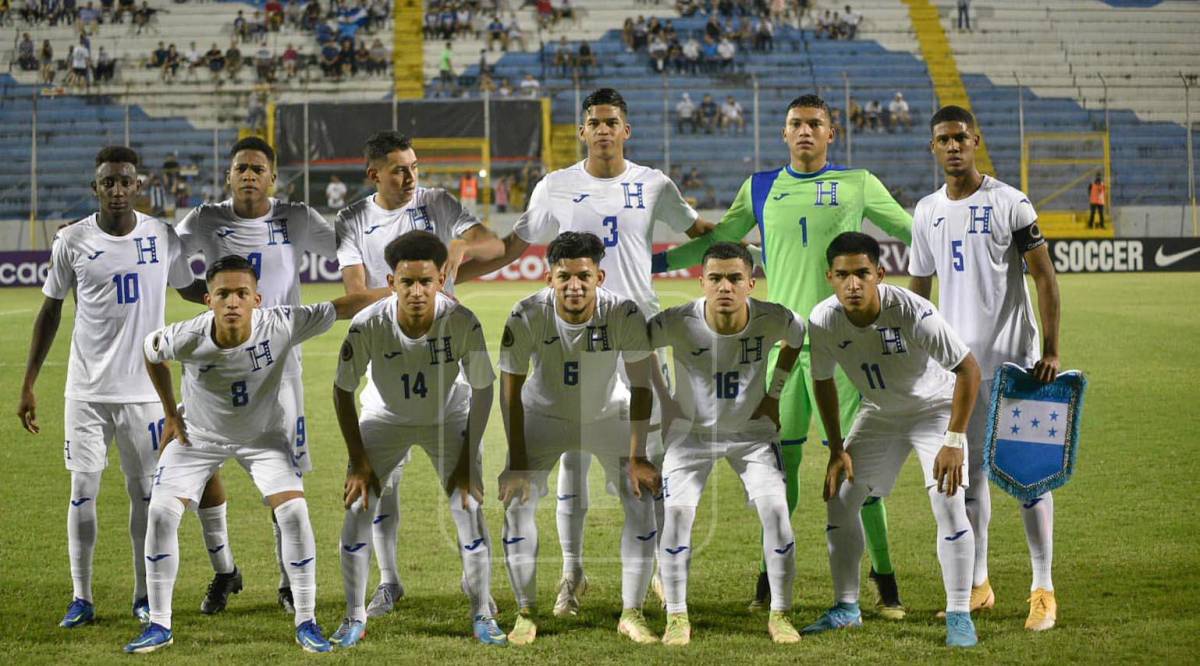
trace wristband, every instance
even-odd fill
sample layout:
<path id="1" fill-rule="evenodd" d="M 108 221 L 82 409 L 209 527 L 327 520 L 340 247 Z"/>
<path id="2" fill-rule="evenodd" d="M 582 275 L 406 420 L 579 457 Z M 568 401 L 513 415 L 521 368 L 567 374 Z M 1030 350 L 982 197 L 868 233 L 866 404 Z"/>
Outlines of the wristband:
<path id="1" fill-rule="evenodd" d="M 772 379 L 767 391 L 766 395 L 771 398 L 776 399 L 780 397 L 782 390 L 790 375 L 790 371 L 776 368 Z"/>
<path id="2" fill-rule="evenodd" d="M 967 439 L 966 434 L 947 430 L 943 444 L 943 447 L 957 449 L 964 449 L 967 444 Z"/>

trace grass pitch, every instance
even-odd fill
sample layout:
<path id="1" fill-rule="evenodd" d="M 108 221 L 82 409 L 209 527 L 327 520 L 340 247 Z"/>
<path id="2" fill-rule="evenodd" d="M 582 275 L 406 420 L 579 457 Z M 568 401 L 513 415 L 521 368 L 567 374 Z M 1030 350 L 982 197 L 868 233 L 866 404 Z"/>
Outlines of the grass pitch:
<path id="1" fill-rule="evenodd" d="M 566 622 L 549 616 L 560 566 L 552 497 L 541 503 L 540 636 L 532 647 L 488 650 L 472 641 L 452 525 L 431 467 L 418 452 L 404 479 L 399 562 L 407 596 L 389 617 L 371 621 L 365 641 L 353 650 L 315 657 L 326 661 L 583 663 L 677 662 L 936 661 L 1184 663 L 1200 657 L 1200 621 L 1195 612 L 1200 535 L 1187 511 L 1197 502 L 1200 418 L 1192 400 L 1200 389 L 1200 364 L 1194 356 L 1200 322 L 1197 275 L 1062 275 L 1064 368 L 1083 368 L 1090 378 L 1076 479 L 1056 494 L 1055 584 L 1059 603 L 1059 627 L 1038 636 L 1023 630 L 1030 566 L 1016 503 L 993 487 L 990 571 L 997 607 L 976 620 L 981 646 L 969 652 L 946 652 L 943 623 L 933 616 L 943 603 L 933 522 L 914 457 L 888 501 L 892 555 L 910 618 L 897 624 L 876 618 L 870 610 L 872 593 L 864 589 L 864 628 L 805 639 L 797 646 L 774 646 L 766 635 L 766 616 L 746 612 L 757 570 L 760 533 L 735 476 L 724 466 L 713 477 L 697 517 L 689 599 L 693 644 L 684 650 L 635 646 L 618 636 L 620 506 L 603 492 L 602 471 L 594 465 L 585 551 L 591 585 L 580 617 Z M 67 305 L 58 338 L 38 383 L 40 436 L 28 436 L 13 417 L 32 325 L 43 296 L 35 289 L 0 290 L 0 359 L 9 415 L 0 422 L 0 651 L 7 663 L 103 663 L 129 660 L 119 650 L 140 631 L 129 612 L 132 583 L 125 492 L 114 452 L 98 501 L 100 537 L 95 556 L 96 625 L 68 631 L 56 626 L 72 596 L 64 530 L 70 479 L 61 462 L 62 399 L 73 307 Z M 307 658 L 293 642 L 291 620 L 275 605 L 276 571 L 270 519 L 247 475 L 234 464 L 226 468 L 231 546 L 247 585 L 221 616 L 205 617 L 197 610 L 211 572 L 195 517 L 186 515 L 180 530 L 181 566 L 175 593 L 175 644 L 151 659 L 187 664 L 246 663 Z M 305 344 L 306 411 L 315 472 L 306 478 L 308 501 L 318 543 L 318 619 L 329 633 L 337 626 L 344 611 L 338 556 L 343 472 L 346 456 L 329 399 L 337 351 L 347 325 L 340 321 L 333 331 Z M 808 443 L 802 471 L 803 500 L 793 519 L 797 540 L 796 625 L 812 621 L 829 603 L 830 589 L 819 481 L 825 464 L 825 450 Z M 494 352 L 509 308 L 537 284 L 465 284 L 459 295 L 480 317 Z M 494 412 L 485 441 L 488 491 L 493 491 L 505 450 L 500 416 Z M 514 608 L 501 554 L 493 554 L 493 593 L 501 607 L 501 626 L 510 629 Z M 666 307 L 700 294 L 692 280 L 658 283 Z M 489 527 L 498 544 L 503 512 L 493 496 L 486 500 Z M 341 294 L 340 285 L 306 286 L 306 303 Z M 191 317 L 198 308 L 171 296 L 168 321 Z M 650 625 L 662 631 L 662 610 L 648 604 Z"/>

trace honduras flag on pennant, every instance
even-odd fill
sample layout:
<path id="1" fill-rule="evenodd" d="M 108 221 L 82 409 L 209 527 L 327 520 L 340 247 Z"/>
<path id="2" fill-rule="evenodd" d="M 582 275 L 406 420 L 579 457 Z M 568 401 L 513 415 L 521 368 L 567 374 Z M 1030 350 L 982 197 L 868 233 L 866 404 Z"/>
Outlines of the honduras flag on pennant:
<path id="1" fill-rule="evenodd" d="M 1087 381 L 1082 372 L 1072 370 L 1061 373 L 1050 384 L 1043 384 L 1017 364 L 1005 363 L 997 371 L 994 379 L 984 449 L 985 463 L 989 478 L 1008 493 L 1021 500 L 1028 501 L 1064 485 L 1073 475 L 1079 442 L 1078 436 Z"/>

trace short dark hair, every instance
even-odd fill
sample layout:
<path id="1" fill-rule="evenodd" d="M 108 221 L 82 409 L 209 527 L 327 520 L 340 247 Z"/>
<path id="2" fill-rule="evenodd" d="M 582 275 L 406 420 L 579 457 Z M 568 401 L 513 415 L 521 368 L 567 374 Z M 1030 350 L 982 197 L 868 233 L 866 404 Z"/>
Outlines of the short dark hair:
<path id="1" fill-rule="evenodd" d="M 420 230 L 414 230 L 405 233 L 389 242 L 385 249 L 385 258 L 390 268 L 394 271 L 397 265 L 402 261 L 432 261 L 439 270 L 448 259 L 448 250 L 439 237 L 432 233 Z"/>
<path id="2" fill-rule="evenodd" d="M 873 265 L 878 266 L 881 250 L 878 241 L 869 235 L 859 232 L 843 232 L 833 239 L 826 251 L 827 264 L 831 266 L 835 258 L 840 256 L 865 254 Z"/>
<path id="3" fill-rule="evenodd" d="M 582 111 L 585 117 L 591 107 L 595 106 L 606 105 L 615 106 L 621 111 L 623 116 L 628 117 L 628 107 L 626 102 L 619 92 L 612 88 L 599 88 L 587 96 L 582 103 Z"/>
<path id="4" fill-rule="evenodd" d="M 249 150 L 261 152 L 267 157 L 269 162 L 274 165 L 276 157 L 275 152 L 268 142 L 261 138 L 256 136 L 250 136 L 238 140 L 233 145 L 229 153 L 229 157 L 232 158 L 239 152 L 245 150 Z"/>
<path id="5" fill-rule="evenodd" d="M 591 258 L 598 266 L 605 255 L 604 245 L 600 238 L 593 233 L 568 231 L 562 233 L 549 243 L 547 250 L 547 260 L 552 266 L 563 259 Z"/>
<path id="6" fill-rule="evenodd" d="M 97 154 L 95 160 L 95 166 L 98 167 L 106 163 L 128 163 L 137 167 L 141 163 L 137 152 L 130 148 L 125 146 L 108 146 L 101 149 Z"/>
<path id="7" fill-rule="evenodd" d="M 365 144 L 364 155 L 368 163 L 372 161 L 385 159 L 392 152 L 399 150 L 407 150 L 412 148 L 412 139 L 401 132 L 386 130 L 373 134 Z"/>
<path id="8" fill-rule="evenodd" d="M 937 124 L 945 122 L 961 122 L 965 124 L 970 128 L 977 128 L 976 119 L 970 111 L 962 107 L 955 105 L 948 105 L 942 107 L 931 117 L 929 125 L 931 131 L 935 128 Z"/>
<path id="9" fill-rule="evenodd" d="M 237 255 L 226 255 L 212 263 L 207 269 L 205 276 L 205 281 L 211 283 L 215 276 L 220 273 L 225 272 L 238 271 L 247 272 L 254 275 L 256 282 L 259 277 L 253 264 L 247 258 Z"/>
<path id="10" fill-rule="evenodd" d="M 832 119 L 832 114 L 829 106 L 819 95 L 813 94 L 805 94 L 795 98 L 790 102 L 785 111 L 785 115 L 794 108 L 815 108 L 823 110 L 828 118 Z"/>
<path id="11" fill-rule="evenodd" d="M 752 255 L 747 248 L 738 243 L 728 242 L 718 242 L 709 247 L 704 253 L 702 257 L 701 266 L 705 265 L 709 259 L 716 259 L 720 260 L 731 259 L 740 259 L 745 263 L 748 269 L 752 271 L 754 266 Z"/>

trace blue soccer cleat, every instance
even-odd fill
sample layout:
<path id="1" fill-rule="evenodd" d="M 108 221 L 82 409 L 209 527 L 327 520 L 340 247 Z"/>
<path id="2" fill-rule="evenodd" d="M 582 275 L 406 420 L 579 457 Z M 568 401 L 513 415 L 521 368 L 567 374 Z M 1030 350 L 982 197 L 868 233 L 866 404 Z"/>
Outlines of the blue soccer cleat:
<path id="1" fill-rule="evenodd" d="M 947 630 L 946 645 L 950 647 L 972 647 L 978 644 L 978 640 L 974 625 L 969 612 L 950 612 L 946 614 L 946 626 Z"/>
<path id="2" fill-rule="evenodd" d="M 124 653 L 148 653 L 173 644 L 173 635 L 171 630 L 157 623 L 150 623 L 138 638 L 124 646 Z"/>
<path id="3" fill-rule="evenodd" d="M 473 626 L 475 637 L 482 643 L 486 645 L 495 645 L 504 646 L 508 644 L 507 636 L 499 627 L 495 619 L 491 617 L 479 615 L 475 617 Z"/>
<path id="4" fill-rule="evenodd" d="M 835 629 L 849 628 L 862 626 L 861 612 L 857 603 L 838 603 L 827 611 L 815 622 L 801 629 L 801 634 L 813 634 Z"/>
<path id="5" fill-rule="evenodd" d="M 93 622 L 95 617 L 94 606 L 92 603 L 76 597 L 69 605 L 66 613 L 58 626 L 65 628 L 75 628 Z"/>
<path id="6" fill-rule="evenodd" d="M 133 603 L 132 610 L 132 614 L 141 624 L 146 625 L 150 624 L 150 609 L 148 597 L 141 597 Z"/>
<path id="7" fill-rule="evenodd" d="M 316 623 L 315 619 L 311 619 L 296 627 L 296 642 L 307 652 L 319 653 L 330 652 L 332 648 L 328 640 L 325 639 L 321 627 Z"/>
<path id="8" fill-rule="evenodd" d="M 355 646 L 361 639 L 365 637 L 365 623 L 361 621 L 346 618 L 339 627 L 329 638 L 329 643 L 340 648 L 349 648 Z"/>

